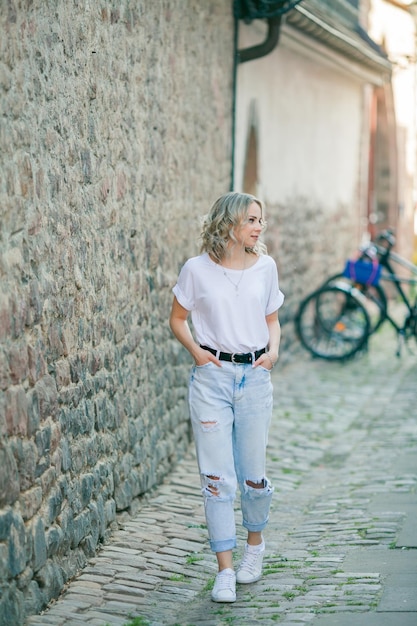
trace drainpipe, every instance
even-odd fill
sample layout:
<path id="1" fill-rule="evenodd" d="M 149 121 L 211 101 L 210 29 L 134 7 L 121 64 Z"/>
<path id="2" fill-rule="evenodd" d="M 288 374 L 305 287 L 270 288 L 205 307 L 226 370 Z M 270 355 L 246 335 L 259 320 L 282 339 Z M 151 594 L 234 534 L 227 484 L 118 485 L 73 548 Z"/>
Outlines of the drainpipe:
<path id="1" fill-rule="evenodd" d="M 278 44 L 282 17 L 280 14 L 279 16 L 270 18 L 267 20 L 268 24 L 268 31 L 266 39 L 263 43 L 240 51 L 236 49 L 237 62 L 242 63 L 257 59 L 270 53 L 276 46 Z"/>
<path id="2" fill-rule="evenodd" d="M 257 59 L 269 54 L 278 45 L 282 16 L 283 14 L 287 13 L 303 1 L 301 0 L 267 0 L 259 3 L 247 0 L 233 0 L 234 24 L 234 51 L 233 74 L 232 115 L 232 152 L 231 177 L 230 190 L 233 191 L 234 185 L 235 140 L 237 73 L 238 64 Z M 238 27 L 239 19 L 244 19 L 245 22 L 249 23 L 254 19 L 267 19 L 268 27 L 268 32 L 265 41 L 261 44 L 239 51 L 238 48 Z"/>
<path id="3" fill-rule="evenodd" d="M 268 32 L 265 41 L 258 45 L 247 48 L 242 50 L 238 50 L 238 28 L 239 20 L 235 16 L 234 23 L 234 53 L 233 76 L 232 116 L 232 143 L 231 166 L 231 177 L 230 190 L 232 191 L 234 187 L 234 172 L 235 150 L 236 103 L 237 81 L 237 70 L 239 63 L 242 63 L 260 58 L 270 53 L 278 45 L 282 16 L 268 18 Z"/>

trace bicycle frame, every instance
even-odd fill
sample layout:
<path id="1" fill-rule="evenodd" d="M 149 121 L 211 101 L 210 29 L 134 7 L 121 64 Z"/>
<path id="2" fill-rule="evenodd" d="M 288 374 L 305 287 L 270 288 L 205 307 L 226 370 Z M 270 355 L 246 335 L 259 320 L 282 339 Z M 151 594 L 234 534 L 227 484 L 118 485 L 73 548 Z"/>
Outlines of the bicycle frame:
<path id="1" fill-rule="evenodd" d="M 411 278 L 401 277 L 397 275 L 390 261 L 392 260 L 417 275 L 417 266 L 390 250 L 393 244 L 390 240 L 383 236 L 389 246 L 384 247 L 377 244 L 376 249 L 381 266 L 386 269 L 388 273 L 382 271 L 380 280 L 388 281 L 394 284 L 395 288 L 408 311 L 408 316 L 407 314 L 401 327 L 386 310 L 385 314 L 385 318 L 392 326 L 396 331 L 401 341 L 404 337 L 407 326 L 407 320 L 411 317 L 416 315 L 415 311 L 417 303 L 417 298 L 413 304 L 403 289 L 402 284 L 406 284 L 417 285 L 417 279 Z M 398 349 L 398 355 L 400 352 L 400 345 Z"/>

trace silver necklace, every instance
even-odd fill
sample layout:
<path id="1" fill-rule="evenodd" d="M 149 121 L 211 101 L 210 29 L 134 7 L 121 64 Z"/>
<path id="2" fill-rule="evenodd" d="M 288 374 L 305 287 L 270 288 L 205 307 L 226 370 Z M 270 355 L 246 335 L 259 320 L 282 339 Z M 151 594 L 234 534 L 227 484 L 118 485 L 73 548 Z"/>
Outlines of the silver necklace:
<path id="1" fill-rule="evenodd" d="M 239 294 L 239 286 L 242 280 L 246 267 L 246 260 L 245 258 L 245 263 L 242 271 L 238 281 L 237 282 L 237 283 L 232 280 L 225 270 L 225 268 L 221 266 L 221 268 L 226 279 L 232 284 L 235 289 L 235 295 L 238 296 Z"/>

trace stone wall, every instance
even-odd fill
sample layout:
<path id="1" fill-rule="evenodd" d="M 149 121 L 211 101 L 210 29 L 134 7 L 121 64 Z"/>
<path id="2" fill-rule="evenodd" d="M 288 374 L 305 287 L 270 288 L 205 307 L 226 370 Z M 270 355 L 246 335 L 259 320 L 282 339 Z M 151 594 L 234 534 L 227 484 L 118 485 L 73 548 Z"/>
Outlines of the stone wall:
<path id="1" fill-rule="evenodd" d="M 230 184 L 233 27 L 231 3 L 218 0 L 115 1 L 111 0 L 9 0 L 0 7 L 0 90 L 2 113 L 0 132 L 0 282 L 0 625 L 22 625 L 25 615 L 39 611 L 85 563 L 111 531 L 118 510 L 129 509 L 136 498 L 161 481 L 185 449 L 190 437 L 185 400 L 188 362 L 185 352 L 171 336 L 167 320 L 177 271 L 187 257 L 197 252 L 198 218 Z"/>

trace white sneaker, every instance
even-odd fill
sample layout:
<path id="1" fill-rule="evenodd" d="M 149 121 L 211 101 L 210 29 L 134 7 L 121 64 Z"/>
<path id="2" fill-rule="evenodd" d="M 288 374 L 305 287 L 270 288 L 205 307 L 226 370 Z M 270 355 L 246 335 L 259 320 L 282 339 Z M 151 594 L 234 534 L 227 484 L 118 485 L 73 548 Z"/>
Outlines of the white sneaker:
<path id="1" fill-rule="evenodd" d="M 246 545 L 242 561 L 237 572 L 236 577 L 237 582 L 245 584 L 256 582 L 262 577 L 262 566 L 265 549 L 264 543 L 261 550 L 253 551 L 251 550 L 250 546 Z"/>
<path id="2" fill-rule="evenodd" d="M 218 602 L 236 602 L 236 576 L 234 570 L 228 568 L 219 572 L 216 577 L 214 586 L 211 595 L 213 601 Z"/>

